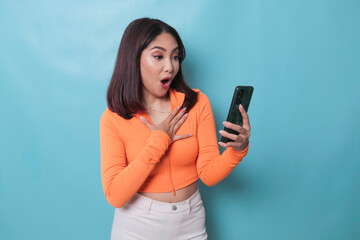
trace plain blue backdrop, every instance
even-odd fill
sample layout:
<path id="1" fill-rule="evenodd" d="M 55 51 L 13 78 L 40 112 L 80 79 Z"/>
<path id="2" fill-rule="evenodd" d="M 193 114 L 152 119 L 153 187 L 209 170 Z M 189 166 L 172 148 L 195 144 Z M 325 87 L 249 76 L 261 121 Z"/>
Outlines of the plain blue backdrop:
<path id="1" fill-rule="evenodd" d="M 355 0 L 281 1 L 210 1 L 202 0 L 168 1 L 164 0 L 120 1 L 0 1 L 0 110 L 0 239 L 8 240 L 15 239 L 54 240 L 61 239 L 109 239 L 114 209 L 107 203 L 102 190 L 100 174 L 99 119 L 106 107 L 106 90 L 110 80 L 118 48 L 124 29 L 135 18 L 146 17 L 160 18 L 178 30 L 187 50 L 187 57 L 183 64 L 185 76 L 190 86 L 202 90 L 211 101 L 218 130 L 222 129 L 222 122 L 226 117 L 234 87 L 238 85 L 252 85 L 255 89 L 249 112 L 252 130 L 249 154 L 226 180 L 211 188 L 201 184 L 200 188 L 207 213 L 207 227 L 210 240 L 245 239 L 327 239 L 360 239 L 360 146 L 360 2 Z"/>

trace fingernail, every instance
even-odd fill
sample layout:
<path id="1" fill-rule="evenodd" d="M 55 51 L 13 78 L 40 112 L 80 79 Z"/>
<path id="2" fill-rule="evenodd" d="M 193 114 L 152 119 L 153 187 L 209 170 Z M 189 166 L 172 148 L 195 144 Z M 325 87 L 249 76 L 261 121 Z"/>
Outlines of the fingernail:
<path id="1" fill-rule="evenodd" d="M 222 134 L 225 132 L 222 130 L 220 130 L 219 133 Z"/>

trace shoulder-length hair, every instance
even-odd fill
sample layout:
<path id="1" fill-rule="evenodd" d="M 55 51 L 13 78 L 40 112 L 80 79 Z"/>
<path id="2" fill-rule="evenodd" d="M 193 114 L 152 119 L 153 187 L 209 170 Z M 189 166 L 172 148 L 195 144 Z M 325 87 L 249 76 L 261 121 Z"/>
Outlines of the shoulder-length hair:
<path id="1" fill-rule="evenodd" d="M 169 87 L 185 94 L 185 99 L 182 107 L 186 107 L 188 112 L 194 106 L 197 101 L 197 92 L 193 91 L 185 82 L 182 71 L 181 64 L 185 57 L 185 48 L 179 35 L 175 29 L 158 19 L 142 18 L 133 20 L 125 30 L 119 47 L 113 73 L 107 92 L 107 105 L 109 109 L 126 119 L 131 119 L 135 113 L 140 113 L 146 111 L 143 103 L 141 74 L 140 73 L 140 59 L 142 51 L 160 34 L 164 32 L 171 34 L 177 41 L 179 49 L 179 70 Z"/>

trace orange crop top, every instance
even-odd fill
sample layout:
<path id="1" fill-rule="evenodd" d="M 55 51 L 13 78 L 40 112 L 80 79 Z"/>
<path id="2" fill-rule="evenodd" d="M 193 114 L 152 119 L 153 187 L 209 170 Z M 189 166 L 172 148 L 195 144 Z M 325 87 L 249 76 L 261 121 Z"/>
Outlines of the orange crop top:
<path id="1" fill-rule="evenodd" d="M 174 192 L 191 184 L 200 178 L 205 185 L 212 186 L 226 178 L 235 167 L 247 155 L 248 147 L 242 151 L 236 151 L 229 146 L 220 156 L 213 114 L 209 100 L 206 95 L 195 89 L 198 93 L 198 101 L 190 111 L 186 120 L 178 130 L 177 135 L 192 133 L 191 137 L 171 143 L 170 137 L 164 132 L 159 130 L 151 132 L 139 118 L 143 116 L 152 122 L 147 114 L 135 114 L 132 119 L 126 120 L 107 108 L 101 116 L 100 125 L 101 172 L 103 189 L 108 202 L 116 208 L 120 208 L 138 192 Z M 185 95 L 170 88 L 171 110 L 183 103 Z"/>

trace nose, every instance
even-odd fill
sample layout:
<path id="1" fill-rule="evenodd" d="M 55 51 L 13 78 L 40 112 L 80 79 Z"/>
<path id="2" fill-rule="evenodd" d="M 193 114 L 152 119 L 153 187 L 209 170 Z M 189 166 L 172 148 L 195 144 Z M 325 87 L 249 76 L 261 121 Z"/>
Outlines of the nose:
<path id="1" fill-rule="evenodd" d="M 173 64 L 171 60 L 172 59 L 167 59 L 165 62 L 164 71 L 167 72 L 172 73 L 174 70 Z"/>

